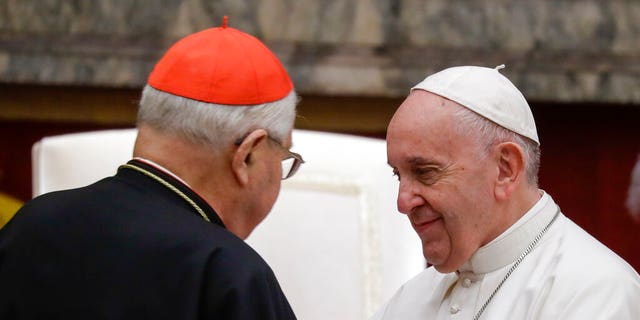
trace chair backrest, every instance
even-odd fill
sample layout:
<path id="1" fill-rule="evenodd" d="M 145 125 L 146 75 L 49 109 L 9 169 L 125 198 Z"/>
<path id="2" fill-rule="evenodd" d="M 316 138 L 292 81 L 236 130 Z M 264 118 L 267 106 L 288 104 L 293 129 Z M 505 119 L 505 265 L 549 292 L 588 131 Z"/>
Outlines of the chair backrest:
<path id="1" fill-rule="evenodd" d="M 118 129 L 77 133 L 46 137 L 35 143 L 32 149 L 32 188 L 34 197 L 47 192 L 73 188 L 90 184 L 115 173 L 119 165 L 126 162 L 132 157 L 134 143 L 137 131 L 133 129 Z"/>
<path id="2" fill-rule="evenodd" d="M 247 240 L 248 244 L 255 248 L 272 267 L 293 308 L 300 319 L 366 319 L 391 296 L 399 286 L 424 268 L 425 264 L 419 242 L 405 217 L 397 213 L 395 206 L 398 185 L 386 163 L 386 148 L 383 140 L 340 134 L 295 130 L 293 136 L 294 150 L 302 154 L 306 162 L 295 177 L 283 182 L 280 195 L 270 215 L 261 223 Z M 51 191 L 86 185 L 113 174 L 118 166 L 130 159 L 136 132 L 134 128 L 73 134 L 44 138 L 33 146 L 33 178 L 34 196 Z"/>

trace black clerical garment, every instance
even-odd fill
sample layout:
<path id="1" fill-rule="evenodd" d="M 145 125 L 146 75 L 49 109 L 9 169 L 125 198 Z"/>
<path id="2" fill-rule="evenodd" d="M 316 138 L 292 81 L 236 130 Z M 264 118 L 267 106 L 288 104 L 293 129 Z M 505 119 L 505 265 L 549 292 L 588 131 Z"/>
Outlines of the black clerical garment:
<path id="1" fill-rule="evenodd" d="M 128 168 L 120 168 L 116 175 L 83 188 L 45 194 L 27 203 L 0 232 L 0 319 L 276 319 L 296 319 L 272 271 L 259 255 L 243 241 L 227 230 L 215 212 L 205 201 L 186 186 L 163 172 L 136 160 L 128 162 L 160 177 L 185 194 L 207 215 L 211 222 L 206 222 L 193 206 L 171 189 L 142 173 Z"/>

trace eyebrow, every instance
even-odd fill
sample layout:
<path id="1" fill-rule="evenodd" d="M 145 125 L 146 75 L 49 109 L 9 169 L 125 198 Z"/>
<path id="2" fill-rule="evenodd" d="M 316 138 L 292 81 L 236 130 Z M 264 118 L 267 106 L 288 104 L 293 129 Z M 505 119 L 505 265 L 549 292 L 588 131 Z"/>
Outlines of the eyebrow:
<path id="1" fill-rule="evenodd" d="M 427 165 L 441 165 L 441 163 L 437 161 L 432 159 L 428 159 L 421 157 L 413 157 L 408 160 L 409 164 L 422 166 Z"/>
<path id="2" fill-rule="evenodd" d="M 442 166 L 442 163 L 438 161 L 417 156 L 413 157 L 411 157 L 407 162 L 412 165 L 415 166 Z M 393 167 L 389 162 L 386 163 L 390 166 Z"/>

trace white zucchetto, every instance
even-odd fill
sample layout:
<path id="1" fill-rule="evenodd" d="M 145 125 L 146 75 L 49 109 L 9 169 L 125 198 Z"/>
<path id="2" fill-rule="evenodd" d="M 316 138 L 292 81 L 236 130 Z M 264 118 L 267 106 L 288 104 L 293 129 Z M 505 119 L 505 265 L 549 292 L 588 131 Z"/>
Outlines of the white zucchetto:
<path id="1" fill-rule="evenodd" d="M 459 66 L 446 69 L 429 76 L 410 90 L 418 89 L 428 91 L 453 101 L 465 107 L 487 119 L 509 130 L 535 141 L 539 146 L 539 142 L 535 122 L 530 107 L 522 94 L 511 81 L 501 74 L 498 70 L 504 68 L 504 64 L 494 68 L 471 66 Z"/>

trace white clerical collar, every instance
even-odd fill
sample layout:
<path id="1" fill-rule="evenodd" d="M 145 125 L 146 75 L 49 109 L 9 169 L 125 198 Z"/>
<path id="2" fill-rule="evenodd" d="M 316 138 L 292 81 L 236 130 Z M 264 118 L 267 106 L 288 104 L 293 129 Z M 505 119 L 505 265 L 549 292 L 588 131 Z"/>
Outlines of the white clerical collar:
<path id="1" fill-rule="evenodd" d="M 132 159 L 142 162 L 155 168 L 161 171 L 179 181 L 190 188 L 191 188 L 188 183 L 169 170 L 159 164 L 147 159 L 139 157 L 135 157 Z"/>
<path id="2" fill-rule="evenodd" d="M 533 207 L 526 212 L 519 220 L 500 235 L 489 243 L 477 250 L 471 258 L 461 267 L 459 271 L 470 271 L 477 274 L 484 274 L 496 270 L 516 261 L 520 255 L 524 252 L 531 242 L 549 222 L 553 217 L 557 210 L 557 206 L 551 197 L 542 190 L 543 194 Z"/>

